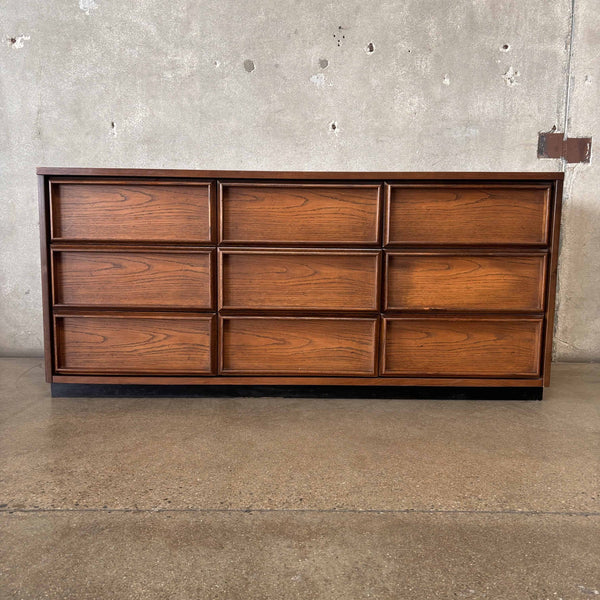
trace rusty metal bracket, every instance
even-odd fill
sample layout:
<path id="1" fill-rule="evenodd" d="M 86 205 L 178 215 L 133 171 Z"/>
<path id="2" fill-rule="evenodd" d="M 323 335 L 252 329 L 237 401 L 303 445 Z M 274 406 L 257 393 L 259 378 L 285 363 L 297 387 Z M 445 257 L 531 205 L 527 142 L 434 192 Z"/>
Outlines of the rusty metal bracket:
<path id="1" fill-rule="evenodd" d="M 589 163 L 591 159 L 592 137 L 570 138 L 564 138 L 564 134 L 552 131 L 548 132 L 539 132 L 537 158 L 563 158 L 569 163 Z"/>

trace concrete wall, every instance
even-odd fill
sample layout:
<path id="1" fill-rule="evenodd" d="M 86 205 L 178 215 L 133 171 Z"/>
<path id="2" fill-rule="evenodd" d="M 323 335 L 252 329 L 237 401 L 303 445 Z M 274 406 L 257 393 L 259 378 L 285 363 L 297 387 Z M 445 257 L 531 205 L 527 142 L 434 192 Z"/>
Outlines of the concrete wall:
<path id="1" fill-rule="evenodd" d="M 598 0 L 576 0 L 573 52 L 569 63 L 572 0 L 463 0 L 343 1 L 225 0 L 138 0 L 124 3 L 111 0 L 2 0 L 0 19 L 0 137 L 0 352 L 7 354 L 39 354 L 42 348 L 41 304 L 35 166 L 69 166 L 311 170 L 561 170 L 561 161 L 536 158 L 537 132 L 553 128 L 564 129 L 568 78 L 572 81 L 568 115 L 570 135 L 600 135 L 598 96 L 600 76 Z M 593 164 L 569 167 L 562 248 L 556 355 L 559 359 L 600 359 L 600 240 L 598 230 L 600 169 Z"/>

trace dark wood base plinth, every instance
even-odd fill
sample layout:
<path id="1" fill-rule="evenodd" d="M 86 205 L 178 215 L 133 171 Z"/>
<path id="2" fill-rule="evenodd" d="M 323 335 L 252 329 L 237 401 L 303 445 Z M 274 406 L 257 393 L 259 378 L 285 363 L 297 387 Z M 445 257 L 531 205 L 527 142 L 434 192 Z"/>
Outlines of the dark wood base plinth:
<path id="1" fill-rule="evenodd" d="M 460 400 L 541 400 L 543 396 L 543 387 L 437 387 L 389 386 L 347 386 L 325 385 L 292 386 L 278 385 L 221 385 L 215 386 L 205 385 L 153 385 L 53 383 L 51 389 L 53 398 L 68 397 L 217 397 L 281 397 L 304 398 L 310 397 L 323 398 L 405 399 Z"/>

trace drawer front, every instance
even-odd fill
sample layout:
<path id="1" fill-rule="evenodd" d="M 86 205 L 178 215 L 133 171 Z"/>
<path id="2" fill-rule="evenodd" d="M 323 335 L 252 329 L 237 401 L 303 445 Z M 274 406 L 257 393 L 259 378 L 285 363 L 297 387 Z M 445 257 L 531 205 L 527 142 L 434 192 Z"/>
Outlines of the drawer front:
<path id="1" fill-rule="evenodd" d="M 221 291 L 220 308 L 233 309 L 278 309 L 379 311 L 379 253 L 375 252 L 277 251 L 249 251 L 221 250 L 220 257 Z"/>
<path id="2" fill-rule="evenodd" d="M 424 376 L 501 377 L 534 377 L 539 375 L 542 325 L 542 319 L 444 318 L 385 318 L 383 326 L 382 346 L 383 350 L 381 375 Z"/>
<path id="3" fill-rule="evenodd" d="M 328 244 L 375 244 L 379 242 L 380 186 L 375 185 L 259 184 L 220 184 L 221 241 L 229 243 Z"/>
<path id="4" fill-rule="evenodd" d="M 117 183 L 61 182 L 55 181 L 51 183 L 52 226 L 52 239 L 120 241 L 171 241 L 208 242 L 212 241 L 211 226 L 212 215 L 211 204 L 211 186 L 207 183 L 184 184 L 180 183 L 161 184 L 157 183 Z"/>
<path id="5" fill-rule="evenodd" d="M 221 317 L 221 365 L 220 372 L 224 374 L 301 375 L 341 375 L 374 376 L 376 372 L 377 319 L 262 317 Z"/>
<path id="6" fill-rule="evenodd" d="M 410 310 L 431 309 L 454 310 L 518 311 L 539 311 L 543 309 L 546 258 L 545 254 L 494 255 L 397 253 L 389 252 L 386 256 L 386 293 L 385 310 Z"/>
<path id="7" fill-rule="evenodd" d="M 213 347 L 215 317 L 213 315 L 186 317 L 179 315 L 149 315 L 145 316 L 72 315 L 55 317 L 56 357 L 56 371 L 68 373 L 120 374 L 213 374 Z"/>
<path id="8" fill-rule="evenodd" d="M 153 251 L 102 251 L 66 250 L 53 252 L 54 298 L 56 304 L 75 306 L 136 307 L 188 308 L 213 310 L 212 275 L 212 251 L 195 252 Z"/>
<path id="9" fill-rule="evenodd" d="M 466 185 L 462 186 L 412 186 L 392 185 L 388 187 L 385 243 L 389 245 L 399 244 L 547 244 L 548 234 L 550 188 L 544 187 Z"/>

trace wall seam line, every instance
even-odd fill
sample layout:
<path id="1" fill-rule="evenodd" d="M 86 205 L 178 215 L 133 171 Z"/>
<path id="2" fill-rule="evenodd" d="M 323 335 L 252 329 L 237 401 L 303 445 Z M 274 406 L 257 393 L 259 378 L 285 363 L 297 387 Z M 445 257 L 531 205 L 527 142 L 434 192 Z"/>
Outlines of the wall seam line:
<path id="1" fill-rule="evenodd" d="M 563 130 L 563 139 L 567 141 L 568 133 L 569 119 L 571 95 L 572 67 L 572 60 L 574 40 L 575 12 L 576 0 L 571 0 L 570 29 L 568 41 L 567 63 L 566 70 L 566 75 L 565 104 Z M 567 163 L 565 157 L 561 157 L 562 171 L 566 173 L 566 167 Z"/>
<path id="2" fill-rule="evenodd" d="M 570 23 L 570 27 L 567 45 L 567 54 L 565 100 L 563 128 L 563 140 L 566 141 L 568 137 L 569 118 L 571 98 L 572 68 L 572 61 L 575 31 L 575 16 L 576 0 L 571 0 Z M 560 259 L 562 251 L 564 231 L 564 227 L 561 226 L 557 252 L 559 257 L 557 267 L 558 271 L 556 281 L 555 306 L 555 312 L 554 323 L 546 325 L 548 327 L 552 326 L 553 334 L 553 340 L 551 352 L 552 360 L 557 360 L 558 353 L 558 342 L 565 343 L 559 336 L 559 321 L 561 314 L 561 296 Z M 562 195 L 563 206 L 570 197 L 575 171 L 578 165 L 569 173 L 566 159 L 563 155 L 560 160 L 561 164 L 561 169 L 565 174 L 564 185 Z M 565 218 L 563 211 L 562 224 L 564 226 Z"/>

